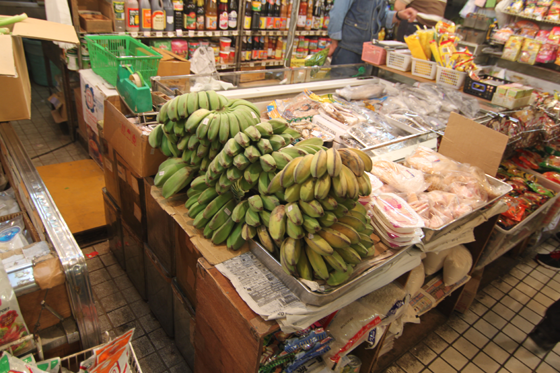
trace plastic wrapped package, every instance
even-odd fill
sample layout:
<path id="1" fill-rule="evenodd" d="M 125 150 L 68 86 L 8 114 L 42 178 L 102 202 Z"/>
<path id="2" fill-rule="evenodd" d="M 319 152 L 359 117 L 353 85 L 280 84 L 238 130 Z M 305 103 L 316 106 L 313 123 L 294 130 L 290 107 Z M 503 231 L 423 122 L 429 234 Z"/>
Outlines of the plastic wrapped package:
<path id="1" fill-rule="evenodd" d="M 425 277 L 425 271 L 423 263 L 420 264 L 412 270 L 411 270 L 407 281 L 405 285 L 405 289 L 413 298 L 417 292 L 421 289 L 424 283 Z"/>
<path id="2" fill-rule="evenodd" d="M 450 286 L 458 282 L 470 272 L 473 262 L 472 256 L 469 250 L 463 245 L 459 245 L 449 249 L 449 253 L 445 258 L 443 264 L 443 278 L 445 286 Z"/>
<path id="3" fill-rule="evenodd" d="M 398 190 L 407 193 L 419 193 L 427 189 L 429 186 L 425 179 L 422 171 L 417 169 L 413 169 L 406 167 L 394 162 L 383 160 L 374 160 L 371 172 L 372 174 L 377 177 L 385 183 Z"/>
<path id="4" fill-rule="evenodd" d="M 24 222 L 21 215 L 14 218 L 0 223 L 0 253 L 8 252 L 17 249 L 22 248 L 30 244 L 24 234 L 25 228 Z"/>
<path id="5" fill-rule="evenodd" d="M 364 100 L 372 98 L 378 98 L 384 96 L 385 86 L 379 83 L 379 79 L 374 79 L 374 80 L 365 85 L 355 86 L 347 86 L 341 89 L 336 89 L 336 94 L 342 97 L 347 100 Z"/>
<path id="6" fill-rule="evenodd" d="M 0 192 L 0 216 L 16 213 L 21 211 L 12 188 L 10 188 L 4 192 Z"/>
<path id="7" fill-rule="evenodd" d="M 393 194 L 381 194 L 376 196 L 373 204 L 374 210 L 381 219 L 383 223 L 396 231 L 400 231 L 420 228 L 424 226 L 423 221 L 409 205 L 401 198 Z"/>
<path id="8" fill-rule="evenodd" d="M 448 249 L 442 250 L 438 252 L 430 252 L 426 253 L 426 257 L 423 261 L 425 272 L 425 276 L 429 276 L 433 274 L 442 269 L 445 259 L 450 252 L 452 248 Z"/>
<path id="9" fill-rule="evenodd" d="M 15 357 L 8 353 L 9 352 L 4 351 L 0 358 L 0 373 L 11 373 L 15 372 L 22 373 L 44 373 L 44 371 L 31 364 L 27 364 L 23 361 Z"/>

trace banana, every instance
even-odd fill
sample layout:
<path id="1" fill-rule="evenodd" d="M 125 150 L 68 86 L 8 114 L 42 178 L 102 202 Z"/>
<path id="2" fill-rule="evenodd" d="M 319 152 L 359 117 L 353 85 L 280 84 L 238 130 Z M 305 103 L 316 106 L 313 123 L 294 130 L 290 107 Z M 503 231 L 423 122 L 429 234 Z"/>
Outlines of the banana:
<path id="1" fill-rule="evenodd" d="M 333 251 L 333 254 L 328 256 L 323 256 L 324 260 L 336 271 L 341 271 L 343 272 L 347 271 L 347 264 L 337 251 Z"/>
<path id="2" fill-rule="evenodd" d="M 216 115 L 212 112 L 211 112 L 201 121 L 196 130 L 196 135 L 200 141 L 201 140 L 207 138 L 207 134 L 209 130 L 210 125 Z"/>
<path id="3" fill-rule="evenodd" d="M 362 196 L 368 196 L 372 193 L 371 183 L 370 179 L 368 175 L 364 173 L 362 176 L 357 178 L 359 190 L 359 194 Z"/>
<path id="4" fill-rule="evenodd" d="M 188 117 L 188 107 L 187 109 L 188 94 L 184 94 L 182 95 L 177 97 L 178 102 L 177 107 L 177 112 L 179 119 L 183 119 Z"/>
<path id="5" fill-rule="evenodd" d="M 233 158 L 234 157 L 238 154 L 242 153 L 243 148 L 242 146 L 238 144 L 236 140 L 232 138 L 230 138 L 224 146 L 224 147 L 222 151 L 226 153 L 229 156 Z"/>
<path id="6" fill-rule="evenodd" d="M 224 144 L 229 140 L 230 136 L 230 132 L 229 117 L 225 114 L 221 114 L 220 125 L 218 136 L 220 143 Z"/>
<path id="7" fill-rule="evenodd" d="M 281 183 L 281 179 L 284 171 L 280 171 L 282 172 L 277 173 L 274 177 L 270 182 L 266 194 L 273 194 L 283 189 Z"/>
<path id="8" fill-rule="evenodd" d="M 269 138 L 269 140 L 271 145 L 273 149 L 273 151 L 277 151 L 286 146 L 286 143 L 283 137 L 278 135 L 274 135 Z"/>
<path id="9" fill-rule="evenodd" d="M 323 257 L 319 254 L 313 249 L 309 246 L 305 246 L 305 252 L 310 264 L 313 269 L 315 275 L 319 278 L 325 280 L 329 280 L 329 273 Z"/>
<path id="10" fill-rule="evenodd" d="M 205 206 L 204 213 L 204 218 L 209 218 L 213 216 L 226 204 L 233 199 L 233 195 L 230 191 L 226 193 L 222 194 L 213 199 L 210 203 L 203 205 Z M 229 215 L 227 216 L 231 215 L 231 210 Z M 199 202 L 200 205 L 200 199 Z"/>
<path id="11" fill-rule="evenodd" d="M 177 137 L 181 137 L 184 136 L 185 132 L 185 128 L 186 118 L 184 119 L 180 119 L 176 122 L 174 122 L 173 131 L 173 132 Z"/>
<path id="12" fill-rule="evenodd" d="M 288 203 L 286 206 L 286 214 L 289 220 L 294 224 L 298 226 L 301 226 L 304 222 L 302 213 L 301 212 L 297 203 L 293 202 L 292 203 Z"/>
<path id="13" fill-rule="evenodd" d="M 331 273 L 327 281 L 327 284 L 331 286 L 336 286 L 340 285 L 349 280 L 350 277 L 353 271 L 353 267 L 349 264 L 348 263 L 346 270 L 347 271 L 335 271 Z"/>
<path id="14" fill-rule="evenodd" d="M 252 145 L 248 147 L 245 150 L 244 154 L 247 159 L 252 163 L 254 163 L 260 159 L 261 155 L 259 151 L 255 146 Z"/>
<path id="15" fill-rule="evenodd" d="M 207 94 L 210 110 L 217 110 L 221 108 L 221 105 L 220 100 L 217 93 L 215 91 L 211 90 L 206 92 Z"/>
<path id="16" fill-rule="evenodd" d="M 324 228 L 317 233 L 328 242 L 331 247 L 336 248 L 343 249 L 341 248 L 349 247 L 351 243 L 350 239 L 346 236 L 338 231 L 330 228 Z"/>
<path id="17" fill-rule="evenodd" d="M 220 104 L 221 108 L 225 108 L 229 104 L 229 100 L 224 96 L 219 94 L 218 95 L 220 102 Z"/>
<path id="18" fill-rule="evenodd" d="M 173 164 L 183 162 L 181 158 L 168 158 L 159 165 L 158 170 L 161 170 Z"/>
<path id="19" fill-rule="evenodd" d="M 282 170 L 293 158 L 288 155 L 284 153 L 278 152 L 272 152 L 272 154 L 271 154 L 275 161 L 276 162 L 277 170 Z"/>
<path id="20" fill-rule="evenodd" d="M 265 155 L 260 156 L 260 163 L 263 171 L 266 172 L 270 172 L 275 170 L 276 168 L 276 163 L 273 157 L 269 154 L 265 154 Z"/>
<path id="21" fill-rule="evenodd" d="M 205 206 L 199 205 L 196 201 L 190 208 L 188 211 L 188 215 L 189 217 L 194 219 L 200 212 L 204 210 Z"/>
<path id="22" fill-rule="evenodd" d="M 304 247 L 300 251 L 300 256 L 297 263 L 296 268 L 299 275 L 303 279 L 311 281 L 313 278 L 312 268 L 307 257 L 307 256 L 306 252 Z"/>
<path id="23" fill-rule="evenodd" d="M 263 204 L 260 195 L 255 195 L 248 198 L 249 205 L 249 208 L 254 211 L 256 212 L 260 212 L 263 211 Z"/>
<path id="24" fill-rule="evenodd" d="M 338 222 L 341 223 L 345 224 L 349 226 L 359 233 L 363 232 L 365 230 L 366 224 L 361 220 L 352 216 L 348 216 L 346 212 L 343 216 L 338 218 Z"/>
<path id="25" fill-rule="evenodd" d="M 328 211 L 324 213 L 324 215 L 319 218 L 319 221 L 323 227 L 329 227 L 331 226 L 338 221 L 336 215 L 333 213 L 329 211 Z"/>
<path id="26" fill-rule="evenodd" d="M 198 104 L 199 108 L 210 109 L 210 106 L 208 100 L 208 96 L 206 92 L 204 91 L 199 91 L 198 94 Z"/>
<path id="27" fill-rule="evenodd" d="M 249 113 L 249 112 L 244 110 L 238 109 L 233 112 L 233 113 L 238 119 L 239 124 L 240 128 L 241 131 L 245 131 L 248 128 L 254 123 L 252 117 Z"/>
<path id="28" fill-rule="evenodd" d="M 209 125 L 206 137 L 209 139 L 207 140 L 213 141 L 218 138 L 218 136 L 220 128 L 221 118 L 222 116 L 218 114 L 215 114 L 212 120 Z"/>
<path id="29" fill-rule="evenodd" d="M 267 227 L 268 228 L 269 226 L 271 213 L 268 211 L 264 210 L 258 215 L 260 215 L 260 219 L 263 225 Z"/>
<path id="30" fill-rule="evenodd" d="M 285 189 L 288 188 L 294 184 L 294 177 L 295 171 L 298 165 L 304 158 L 295 158 L 287 164 L 281 174 L 282 175 L 280 181 L 281 186 Z M 270 194 L 270 189 L 269 192 Z"/>
<path id="31" fill-rule="evenodd" d="M 283 133 L 287 133 L 291 135 L 294 139 L 294 140 L 298 139 L 302 136 L 300 132 L 299 132 L 294 129 L 290 128 L 286 128 Z"/>
<path id="32" fill-rule="evenodd" d="M 191 91 L 188 95 L 187 102 L 187 112 L 189 116 L 193 113 L 199 108 L 198 105 L 198 93 L 192 92 Z"/>
<path id="33" fill-rule="evenodd" d="M 229 124 L 229 136 L 233 136 L 241 131 L 240 129 L 239 122 L 236 116 L 232 113 L 227 113 L 227 121 Z"/>
<path id="34" fill-rule="evenodd" d="M 353 199 L 357 199 L 359 196 L 359 189 L 358 182 L 354 174 L 347 166 L 343 165 L 342 168 L 342 173 L 347 183 L 347 192 L 346 194 L 348 198 Z"/>
<path id="35" fill-rule="evenodd" d="M 199 229 L 203 229 L 203 235 L 206 239 L 210 239 L 210 241 L 214 232 L 207 225 L 202 227 Z"/>
<path id="36" fill-rule="evenodd" d="M 235 156 L 233 160 L 233 164 L 237 169 L 242 170 L 243 170 L 248 167 L 251 163 L 243 154 L 239 154 Z"/>
<path id="37" fill-rule="evenodd" d="M 245 217 L 246 213 L 249 208 L 249 203 L 247 200 L 243 200 L 237 204 L 233 210 L 232 215 L 232 219 L 235 223 L 244 222 L 245 222 Z"/>
<path id="38" fill-rule="evenodd" d="M 185 135 L 187 136 L 182 137 L 180 141 L 177 144 L 177 146 L 178 150 L 183 151 L 186 149 L 189 141 L 192 136 L 190 135 Z"/>
<path id="39" fill-rule="evenodd" d="M 367 218 L 363 215 L 362 214 L 352 210 L 349 210 L 348 214 L 346 215 L 357 218 L 365 224 L 367 223 Z"/>
<path id="40" fill-rule="evenodd" d="M 276 240 L 282 240 L 286 232 L 286 219 L 287 219 L 285 211 L 285 205 L 278 205 L 271 213 L 269 224 L 269 232 L 272 239 Z"/>
<path id="41" fill-rule="evenodd" d="M 309 247 L 314 250 L 317 254 L 325 256 L 328 255 L 332 255 L 333 251 L 334 251 L 332 247 L 328 242 L 316 233 L 308 233 L 304 238 Z"/>
<path id="42" fill-rule="evenodd" d="M 310 146 L 305 146 L 299 146 L 299 148 L 307 152 L 309 154 L 314 155 L 319 151 L 315 148 Z M 320 150 L 322 150 L 321 148 Z"/>
<path id="43" fill-rule="evenodd" d="M 299 202 L 299 206 L 302 212 L 307 215 L 314 218 L 318 218 L 324 215 L 324 211 L 321 205 L 318 201 L 314 200 L 313 200 L 308 203 L 300 200 Z"/>
<path id="44" fill-rule="evenodd" d="M 291 146 L 293 147 L 288 147 L 280 149 L 279 151 L 282 153 L 289 155 L 293 159 L 307 155 L 308 153 L 301 149 Z"/>
<path id="45" fill-rule="evenodd" d="M 335 199 L 330 196 L 328 196 L 324 199 L 319 199 L 318 201 L 320 202 L 322 206 L 325 211 L 333 211 L 337 208 L 338 204 Z"/>
<path id="46" fill-rule="evenodd" d="M 327 169 L 327 153 L 326 151 L 321 149 L 321 150 L 313 155 L 313 159 L 311 165 L 311 175 L 315 178 L 320 178 L 326 173 Z"/>
<path id="47" fill-rule="evenodd" d="M 359 232 L 360 240 L 361 243 L 365 245 L 363 246 L 369 247 L 370 245 L 374 245 L 374 243 L 370 236 L 367 235 L 363 233 Z"/>
<path id="48" fill-rule="evenodd" d="M 352 171 L 356 177 L 361 177 L 364 172 L 365 167 L 364 163 L 358 154 L 352 151 L 347 148 L 342 148 L 338 150 L 342 163 Z"/>
<path id="49" fill-rule="evenodd" d="M 325 173 L 322 177 L 315 182 L 314 193 L 314 194 L 315 199 L 322 200 L 326 200 L 329 196 L 329 192 L 331 188 L 331 177 L 327 174 Z"/>
<path id="50" fill-rule="evenodd" d="M 200 204 L 206 206 L 208 205 L 208 203 L 218 196 L 218 195 L 215 190 L 216 189 L 209 187 L 211 188 L 209 188 L 202 192 L 197 201 Z"/>
<path id="51" fill-rule="evenodd" d="M 198 147 L 196 153 L 197 157 L 202 158 L 206 157 L 206 156 L 209 152 L 210 148 L 201 143 Z"/>
<path id="52" fill-rule="evenodd" d="M 366 227 L 359 233 L 361 233 L 365 234 L 369 236 L 374 233 L 374 232 L 373 228 L 369 222 L 364 225 Z"/>
<path id="53" fill-rule="evenodd" d="M 343 223 L 338 222 L 330 226 L 330 229 L 337 231 L 347 237 L 350 241 L 350 245 L 355 245 L 359 243 L 361 238 L 359 234 L 355 229 L 350 226 Z"/>
<path id="54" fill-rule="evenodd" d="M 192 168 L 187 167 L 183 167 L 172 175 L 162 186 L 162 196 L 167 199 L 181 190 L 187 186 L 191 182 L 194 177 L 195 173 Z"/>
<path id="55" fill-rule="evenodd" d="M 256 228 L 246 224 L 243 225 L 242 236 L 244 240 L 247 240 L 252 239 L 255 237 L 256 233 Z"/>
<path id="56" fill-rule="evenodd" d="M 227 173 L 224 172 L 220 177 L 217 184 L 216 185 L 216 190 L 219 195 L 225 194 L 226 192 L 230 191 L 231 186 L 232 182 L 227 178 Z"/>
<path id="57" fill-rule="evenodd" d="M 198 198 L 198 194 L 190 197 L 188 199 L 185 203 L 185 207 L 187 210 L 191 210 L 190 209 L 195 203 L 198 204 L 197 200 Z"/>
<path id="58" fill-rule="evenodd" d="M 203 217 L 203 211 L 202 211 L 194 218 L 193 225 L 194 227 L 198 229 L 204 229 L 204 236 L 207 237 L 206 233 L 206 229 L 207 229 L 211 232 L 213 232 L 208 228 L 207 224 L 209 220 Z M 211 238 L 211 233 L 210 235 Z"/>
<path id="59" fill-rule="evenodd" d="M 192 134 L 196 133 L 197 129 L 199 126 L 211 112 L 209 110 L 203 109 L 198 109 L 191 114 L 187 120 L 186 124 L 185 125 L 185 129 L 187 133 Z"/>
<path id="60" fill-rule="evenodd" d="M 218 141 L 215 141 L 210 144 L 210 148 L 209 157 L 211 160 L 215 159 L 217 155 L 221 152 L 222 148 L 222 144 Z"/>
<path id="61" fill-rule="evenodd" d="M 296 266 L 299 260 L 301 252 L 301 246 L 298 240 L 290 237 L 287 237 L 282 243 L 281 248 L 281 252 L 283 251 L 284 258 L 288 264 L 292 266 Z"/>
<path id="62" fill-rule="evenodd" d="M 261 134 L 260 133 L 254 126 L 251 126 L 247 128 L 242 132 L 245 134 L 254 142 L 258 142 L 261 138 Z"/>
<path id="63" fill-rule="evenodd" d="M 350 210 L 354 208 L 357 202 L 357 199 L 344 199 L 343 201 L 342 199 L 342 204 L 348 208 Z"/>
<path id="64" fill-rule="evenodd" d="M 226 175 L 227 179 L 231 181 L 232 183 L 240 179 L 243 175 L 240 170 L 234 167 L 232 167 L 227 170 Z"/>
<path id="65" fill-rule="evenodd" d="M 166 137 L 167 141 L 168 148 L 171 153 L 172 153 L 173 157 L 179 157 L 180 154 L 178 148 L 176 147 L 176 143 L 172 140 L 172 136 L 164 132 L 164 137 Z"/>
<path id="66" fill-rule="evenodd" d="M 370 248 L 369 246 L 367 257 L 370 257 L 375 256 L 376 252 L 375 250 L 375 246 L 373 244 Z"/>
<path id="67" fill-rule="evenodd" d="M 261 166 L 258 162 L 250 165 L 244 172 L 244 178 L 249 184 L 253 184 L 257 183 L 260 175 L 263 171 Z"/>
<path id="68" fill-rule="evenodd" d="M 156 118 L 157 122 L 161 123 L 162 124 L 167 122 L 168 120 L 167 110 L 169 102 L 168 100 L 160 109 L 160 110 Z"/>
<path id="69" fill-rule="evenodd" d="M 261 225 L 257 227 L 257 232 L 259 239 L 261 243 L 268 251 L 272 253 L 275 251 L 275 247 L 266 227 Z"/>
<path id="70" fill-rule="evenodd" d="M 301 146 L 310 145 L 319 146 L 323 146 L 323 140 L 320 138 L 315 137 L 311 137 L 311 138 L 297 142 L 295 146 Z"/>
<path id="71" fill-rule="evenodd" d="M 351 247 L 347 247 L 343 249 L 335 249 L 335 250 L 346 263 L 357 265 L 361 262 L 361 257 L 358 252 L 357 252 L 353 249 Z"/>
<path id="72" fill-rule="evenodd" d="M 339 197 L 345 197 L 347 193 L 347 187 L 348 189 L 347 180 L 345 176 L 342 172 L 339 175 L 332 178 L 332 185 L 335 195 Z"/>
<path id="73" fill-rule="evenodd" d="M 250 225 L 254 227 L 257 227 L 261 225 L 260 217 L 258 213 L 249 208 L 246 212 L 245 217 L 245 222 Z"/>
<path id="74" fill-rule="evenodd" d="M 187 191 L 187 197 L 190 198 L 195 196 L 197 197 L 201 194 L 203 190 L 199 190 L 191 188 L 190 187 Z M 206 186 L 205 187 L 206 189 Z"/>
<path id="75" fill-rule="evenodd" d="M 273 211 L 275 207 L 279 205 L 280 203 L 279 199 L 275 196 L 271 196 L 261 195 L 261 197 L 263 204 L 264 209 L 269 211 Z"/>
<path id="76" fill-rule="evenodd" d="M 301 201 L 308 202 L 312 201 L 315 197 L 315 192 L 314 194 L 315 186 L 315 180 L 312 178 L 308 178 L 306 181 L 301 184 L 300 193 L 300 199 Z"/>
<path id="77" fill-rule="evenodd" d="M 189 190 L 198 190 L 203 191 L 207 189 L 205 182 L 206 182 L 206 178 L 205 175 L 201 175 L 203 176 L 199 176 L 192 181 L 194 182 L 192 182 Z"/>
<path id="78" fill-rule="evenodd" d="M 258 181 L 258 189 L 259 193 L 262 196 L 266 194 L 268 189 L 268 186 L 270 182 L 269 177 L 269 173 L 265 172 L 261 172 Z"/>
<path id="79" fill-rule="evenodd" d="M 284 133 L 286 132 L 279 134 L 284 140 L 286 145 L 292 144 L 294 141 L 295 140 L 293 136 L 288 133 Z"/>
<path id="80" fill-rule="evenodd" d="M 333 177 L 337 177 L 339 176 L 342 169 L 342 162 L 339 153 L 333 148 L 331 148 L 327 150 L 327 169 L 329 176 Z"/>
<path id="81" fill-rule="evenodd" d="M 286 258 L 286 247 L 284 243 L 285 241 L 281 244 L 280 250 L 280 254 L 279 256 L 282 269 L 289 275 L 293 276 L 297 276 L 296 269 L 295 265 L 290 264 Z"/>
<path id="82" fill-rule="evenodd" d="M 254 127 L 260 132 L 261 136 L 262 137 L 270 137 L 274 134 L 272 126 L 267 122 L 263 122 L 258 124 Z"/>
<path id="83" fill-rule="evenodd" d="M 233 108 L 235 108 L 239 106 L 245 106 L 252 111 L 257 115 L 260 115 L 260 113 L 257 107 L 252 103 L 246 100 L 240 99 L 239 99 L 232 102 L 230 102 L 229 106 Z"/>
<path id="84" fill-rule="evenodd" d="M 179 163 L 174 163 L 167 166 L 168 167 L 160 168 L 154 179 L 154 185 L 158 187 L 162 187 L 168 179 L 181 169 L 187 167 L 187 164 L 183 162 L 177 162 Z"/>
<path id="85" fill-rule="evenodd" d="M 241 188 L 243 192 L 247 192 L 255 186 L 257 185 L 257 182 L 253 183 L 249 183 L 245 178 L 243 178 L 238 181 L 238 184 L 240 188 Z"/>
<path id="86" fill-rule="evenodd" d="M 294 239 L 298 239 L 298 240 L 304 237 L 305 233 L 305 232 L 302 226 L 294 224 L 290 219 L 287 219 L 286 224 L 286 232 L 288 236 Z"/>
<path id="87" fill-rule="evenodd" d="M 227 248 L 231 250 L 235 251 L 242 247 L 245 242 L 245 241 L 242 236 L 242 231 L 244 224 L 245 223 L 239 223 L 234 226 L 234 227 L 228 237 L 226 243 Z"/>
<path id="88" fill-rule="evenodd" d="M 222 226 L 232 215 L 232 210 L 236 207 L 236 200 L 232 198 L 224 205 L 214 214 L 209 223 L 210 229 L 215 230 Z"/>
<path id="89" fill-rule="evenodd" d="M 268 121 L 268 123 L 272 126 L 274 134 L 279 134 L 284 132 L 284 130 L 288 128 L 288 123 L 285 119 L 281 118 L 275 118 Z"/>
<path id="90" fill-rule="evenodd" d="M 257 143 L 257 146 L 261 154 L 269 154 L 273 152 L 273 149 L 271 145 L 269 140 L 265 138 L 261 138 Z"/>
<path id="91" fill-rule="evenodd" d="M 200 171 L 202 172 L 206 172 L 211 161 L 208 155 L 207 156 L 203 158 L 200 164 Z"/>
<path id="92" fill-rule="evenodd" d="M 161 142 L 163 134 L 162 124 L 158 124 L 155 128 L 153 128 L 148 137 L 148 141 L 150 145 L 152 148 L 156 148 L 160 147 Z"/>
<path id="93" fill-rule="evenodd" d="M 367 215 L 367 211 L 365 207 L 360 203 L 358 202 L 355 206 L 355 207 L 350 210 L 355 211 L 365 216 Z"/>
<path id="94" fill-rule="evenodd" d="M 235 224 L 231 218 L 227 218 L 229 219 L 220 227 L 216 230 L 214 232 L 212 236 L 212 243 L 216 245 L 219 245 L 226 241 L 231 232 L 235 225 Z"/>
<path id="95" fill-rule="evenodd" d="M 176 97 L 170 101 L 166 111 L 169 119 L 174 122 L 178 120 L 179 119 L 178 112 L 178 101 L 179 103 L 178 97 Z"/>
<path id="96" fill-rule="evenodd" d="M 353 152 L 359 156 L 363 163 L 364 167 L 364 171 L 371 172 L 372 168 L 372 159 L 364 152 L 358 149 L 352 148 L 348 148 L 349 151 Z"/>
<path id="97" fill-rule="evenodd" d="M 244 133 L 242 132 L 238 132 L 234 137 L 234 138 L 238 144 L 245 148 L 251 145 L 251 141 L 249 137 Z"/>
<path id="98" fill-rule="evenodd" d="M 226 169 L 230 168 L 233 163 L 233 158 L 229 156 L 224 152 L 220 152 L 216 159 L 217 164 L 225 169 Z"/>
<path id="99" fill-rule="evenodd" d="M 359 254 L 361 258 L 364 258 L 368 256 L 368 248 L 361 243 L 357 243 L 350 246 L 353 250 Z"/>
<path id="100" fill-rule="evenodd" d="M 311 177 L 311 164 L 313 157 L 313 155 L 308 154 L 298 163 L 293 172 L 293 178 L 295 183 L 299 184 L 303 184 L 307 179 Z"/>
<path id="101" fill-rule="evenodd" d="M 292 202 L 296 202 L 300 200 L 300 195 L 301 185 L 299 184 L 293 184 L 292 186 L 288 187 L 285 191 L 285 200 L 290 203 Z"/>
<path id="102" fill-rule="evenodd" d="M 303 214 L 303 226 L 305 230 L 309 233 L 315 233 L 321 230 L 322 228 L 318 220 L 307 215 Z"/>
<path id="103" fill-rule="evenodd" d="M 198 156 L 198 152 L 197 151 L 193 151 L 191 154 L 191 157 L 190 164 L 194 166 L 200 166 L 200 164 L 202 160 L 202 158 Z"/>

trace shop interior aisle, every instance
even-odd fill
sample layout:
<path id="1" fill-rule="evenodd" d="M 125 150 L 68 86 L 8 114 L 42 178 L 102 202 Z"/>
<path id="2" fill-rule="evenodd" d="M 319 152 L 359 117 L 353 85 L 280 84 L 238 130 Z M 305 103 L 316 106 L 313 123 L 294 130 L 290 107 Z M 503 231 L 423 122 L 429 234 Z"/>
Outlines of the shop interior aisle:
<path id="1" fill-rule="evenodd" d="M 472 373 L 483 372 L 516 373 L 535 372 L 539 373 L 560 372 L 560 343 L 553 351 L 546 353 L 539 350 L 527 337 L 535 324 L 539 322 L 548 306 L 560 298 L 560 272 L 553 272 L 536 264 L 532 259 L 533 253 L 527 253 L 520 263 L 506 275 L 490 284 L 480 291 L 469 311 L 464 314 L 454 313 L 449 322 L 427 336 L 425 340 L 405 354 L 393 365 L 387 369 L 385 373 L 416 373 L 421 372 L 450 373 L 457 372 Z M 172 341 L 165 334 L 160 325 L 109 251 L 108 242 L 84 248 L 84 254 L 88 255 L 87 262 L 102 331 L 107 332 L 112 337 L 121 334 L 132 327 L 136 328 L 133 345 L 144 373 L 191 373 L 189 368 Z M 33 103 L 32 120 L 12 122 L 28 154 L 32 158 L 69 143 L 71 138 L 64 134 L 53 120 L 46 102 L 49 94 L 46 88 L 33 86 Z M 66 162 L 88 159 L 88 154 L 77 142 L 32 160 L 36 167 Z M 560 243 L 550 238 L 536 252 L 548 252 L 560 247 Z"/>

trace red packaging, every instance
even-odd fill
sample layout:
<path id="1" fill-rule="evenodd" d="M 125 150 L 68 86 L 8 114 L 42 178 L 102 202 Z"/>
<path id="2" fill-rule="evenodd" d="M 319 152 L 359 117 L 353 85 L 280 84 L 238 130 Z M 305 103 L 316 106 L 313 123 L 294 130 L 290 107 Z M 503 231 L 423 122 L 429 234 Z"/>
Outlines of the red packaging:
<path id="1" fill-rule="evenodd" d="M 560 184 L 560 173 L 550 171 L 552 172 L 547 172 L 543 173 L 543 176 L 549 180 Z"/>

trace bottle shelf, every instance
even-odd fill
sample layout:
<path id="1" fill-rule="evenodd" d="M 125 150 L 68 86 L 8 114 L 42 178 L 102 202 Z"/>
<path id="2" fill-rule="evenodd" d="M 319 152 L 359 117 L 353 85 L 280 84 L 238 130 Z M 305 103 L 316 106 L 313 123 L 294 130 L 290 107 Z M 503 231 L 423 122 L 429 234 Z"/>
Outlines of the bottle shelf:
<path id="1" fill-rule="evenodd" d="M 296 36 L 328 36 L 328 31 L 326 30 L 296 30 L 295 33 Z"/>
<path id="2" fill-rule="evenodd" d="M 207 31 L 187 30 L 184 31 L 148 31 L 128 32 L 124 32 L 104 33 L 101 35 L 128 35 L 135 38 L 170 38 L 181 37 L 185 38 L 208 37 L 236 36 L 239 36 L 239 30 L 217 31 Z M 81 35 L 94 34 L 92 33 L 82 32 Z"/>
<path id="3" fill-rule="evenodd" d="M 253 30 L 243 30 L 242 33 L 243 36 L 253 36 L 251 35 L 260 36 L 287 36 L 288 34 L 288 30 L 257 30 L 259 31 Z"/>
<path id="4" fill-rule="evenodd" d="M 240 65 L 242 67 L 247 67 L 276 66 L 281 66 L 285 63 L 284 62 L 283 60 L 261 60 L 263 61 L 259 61 L 241 62 Z"/>

